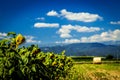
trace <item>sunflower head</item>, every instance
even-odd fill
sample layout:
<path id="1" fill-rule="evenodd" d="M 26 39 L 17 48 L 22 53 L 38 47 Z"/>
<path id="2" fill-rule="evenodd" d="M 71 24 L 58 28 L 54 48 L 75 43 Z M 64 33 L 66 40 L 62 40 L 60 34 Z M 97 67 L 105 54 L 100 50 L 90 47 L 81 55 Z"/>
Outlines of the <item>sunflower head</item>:
<path id="1" fill-rule="evenodd" d="M 25 38 L 20 34 L 19 33 L 16 37 L 16 44 L 19 45 L 23 43 L 24 41 L 25 43 Z"/>

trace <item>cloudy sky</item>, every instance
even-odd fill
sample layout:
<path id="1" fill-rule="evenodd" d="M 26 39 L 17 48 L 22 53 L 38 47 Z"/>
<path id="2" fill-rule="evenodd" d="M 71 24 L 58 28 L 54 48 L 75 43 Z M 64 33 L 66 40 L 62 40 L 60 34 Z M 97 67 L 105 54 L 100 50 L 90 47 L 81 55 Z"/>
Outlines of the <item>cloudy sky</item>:
<path id="1" fill-rule="evenodd" d="M 5 37 L 7 32 L 9 32 L 14 31 L 14 32 L 23 34 L 26 38 L 26 42 L 28 43 L 37 44 L 59 43 L 69 43 L 88 42 L 94 42 L 113 41 L 120 41 L 120 0 L 0 0 L 0 39 Z"/>

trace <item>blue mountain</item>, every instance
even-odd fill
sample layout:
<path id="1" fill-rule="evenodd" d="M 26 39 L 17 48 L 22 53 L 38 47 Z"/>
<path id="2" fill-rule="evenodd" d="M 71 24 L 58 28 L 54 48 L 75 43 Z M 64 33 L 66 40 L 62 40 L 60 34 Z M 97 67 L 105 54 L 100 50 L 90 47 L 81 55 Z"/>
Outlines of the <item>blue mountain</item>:
<path id="1" fill-rule="evenodd" d="M 54 46 L 48 47 L 41 47 L 41 50 L 45 52 L 49 52 L 60 53 L 64 50 L 66 51 L 65 54 L 69 56 L 102 56 L 113 55 L 115 57 L 119 56 L 120 58 L 120 46 L 118 45 L 108 45 L 101 43 L 73 43 L 75 44 L 61 45 Z"/>

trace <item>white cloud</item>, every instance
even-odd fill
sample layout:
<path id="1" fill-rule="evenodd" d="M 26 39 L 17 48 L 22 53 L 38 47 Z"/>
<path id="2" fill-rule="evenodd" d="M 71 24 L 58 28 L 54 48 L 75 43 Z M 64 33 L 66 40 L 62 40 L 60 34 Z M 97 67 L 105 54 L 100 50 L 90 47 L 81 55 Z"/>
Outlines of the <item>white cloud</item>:
<path id="1" fill-rule="evenodd" d="M 117 22 L 111 21 L 110 24 L 120 25 L 120 21 L 115 21 Z"/>
<path id="2" fill-rule="evenodd" d="M 0 36 L 7 36 L 7 33 L 1 33 L 0 31 Z"/>
<path id="3" fill-rule="evenodd" d="M 40 17 L 36 18 L 36 20 L 45 20 L 45 18 L 43 17 Z"/>
<path id="4" fill-rule="evenodd" d="M 65 39 L 64 43 L 79 43 L 81 41 L 78 39 Z"/>
<path id="5" fill-rule="evenodd" d="M 94 32 L 102 30 L 101 28 L 97 27 L 92 27 L 80 26 L 76 26 L 75 30 L 78 32 Z"/>
<path id="6" fill-rule="evenodd" d="M 61 15 L 67 19 L 70 20 L 80 21 L 85 22 L 93 22 L 97 20 L 97 19 L 102 20 L 102 17 L 97 14 L 93 14 L 86 12 L 78 12 L 80 13 L 69 12 L 65 9 L 64 9 L 62 10 L 61 11 Z"/>
<path id="7" fill-rule="evenodd" d="M 36 23 L 35 22 L 34 27 L 39 28 L 45 27 L 54 28 L 58 28 L 59 26 L 59 24 L 57 23 Z"/>
<path id="8" fill-rule="evenodd" d="M 58 13 L 56 11 L 52 10 L 48 12 L 47 15 L 48 16 L 58 16 Z"/>
<path id="9" fill-rule="evenodd" d="M 39 40 L 34 40 L 35 37 L 31 36 L 25 36 L 27 44 L 28 43 L 41 43 L 41 41 Z"/>
<path id="10" fill-rule="evenodd" d="M 101 28 L 97 27 L 89 27 L 77 25 L 74 26 L 70 24 L 68 25 L 61 25 L 63 26 L 59 29 L 58 34 L 60 34 L 60 37 L 63 38 L 69 38 L 73 36 L 69 34 L 72 32 L 70 31 L 75 30 L 77 32 L 93 32 L 103 30 Z"/>
<path id="11" fill-rule="evenodd" d="M 120 30 L 118 29 L 117 29 L 113 31 L 103 32 L 101 34 L 97 34 L 89 37 L 86 37 L 86 42 L 96 42 L 109 41 L 116 41 L 120 40 Z M 81 38 L 81 42 L 84 42 L 83 38 Z"/>
<path id="12" fill-rule="evenodd" d="M 68 43 L 80 43 L 80 40 L 78 39 L 65 39 L 65 41 L 60 41 L 62 42 L 58 41 L 54 42 L 57 43 L 59 44 L 60 43 L 70 44 Z"/>
<path id="13" fill-rule="evenodd" d="M 0 32 L 0 39 L 2 39 L 6 37 L 7 35 L 7 33 L 4 33 Z"/>
<path id="14" fill-rule="evenodd" d="M 55 11 L 53 10 L 47 13 L 48 16 L 55 16 L 59 17 L 57 16 L 61 17 L 60 16 L 65 18 L 69 20 L 79 21 L 84 22 L 93 22 L 97 20 L 102 20 L 103 18 L 97 14 L 93 14 L 86 12 L 80 12 L 76 13 L 67 11 L 66 9 L 62 9 L 60 12 L 60 14 L 59 14 Z"/>
<path id="15" fill-rule="evenodd" d="M 77 43 L 82 42 L 80 43 L 85 42 L 97 42 L 110 41 L 120 41 L 120 30 L 118 29 L 117 29 L 113 31 L 102 32 L 101 34 L 97 34 L 87 37 L 82 37 L 79 39 L 65 39 L 65 40 L 60 42 L 60 41 L 55 42 L 58 43 Z"/>
<path id="16" fill-rule="evenodd" d="M 63 33 L 59 35 L 61 36 L 59 37 L 64 38 L 69 38 L 73 36 L 67 33 Z"/>
<path id="17" fill-rule="evenodd" d="M 60 37 L 63 38 L 69 38 L 73 36 L 70 35 L 71 31 L 71 30 L 73 26 L 71 25 L 61 25 L 63 26 L 59 29 L 58 34 L 60 34 Z"/>

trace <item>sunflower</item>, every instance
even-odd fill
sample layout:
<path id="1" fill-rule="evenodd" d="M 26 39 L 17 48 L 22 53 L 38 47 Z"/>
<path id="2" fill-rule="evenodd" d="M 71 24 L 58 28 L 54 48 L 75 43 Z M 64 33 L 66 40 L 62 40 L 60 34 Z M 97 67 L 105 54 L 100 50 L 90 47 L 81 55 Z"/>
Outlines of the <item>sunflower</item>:
<path id="1" fill-rule="evenodd" d="M 18 45 L 22 44 L 25 40 L 25 38 L 20 34 L 18 34 L 16 38 L 16 44 Z"/>

